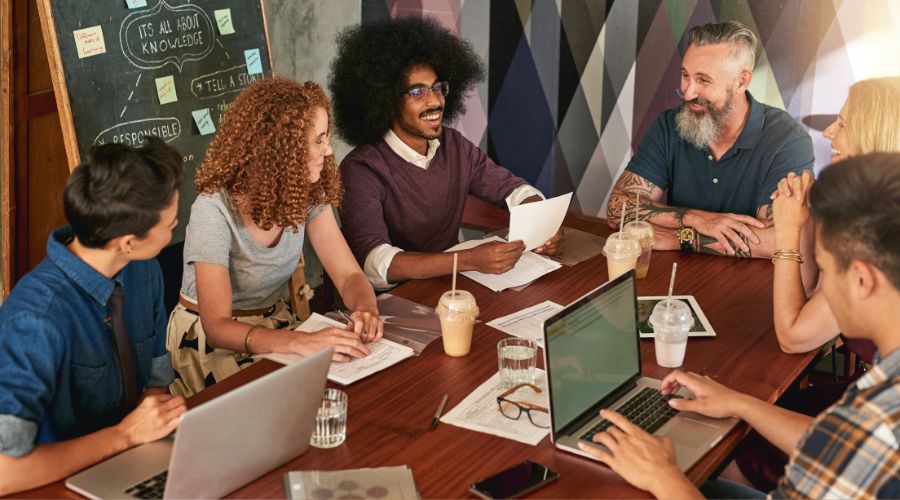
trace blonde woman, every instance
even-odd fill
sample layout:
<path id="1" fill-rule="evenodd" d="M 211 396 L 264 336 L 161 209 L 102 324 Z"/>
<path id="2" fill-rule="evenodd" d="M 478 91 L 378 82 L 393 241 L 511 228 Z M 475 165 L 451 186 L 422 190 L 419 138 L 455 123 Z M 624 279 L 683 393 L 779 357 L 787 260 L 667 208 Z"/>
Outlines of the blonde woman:
<path id="1" fill-rule="evenodd" d="M 847 100 L 836 119 L 823 133 L 831 142 L 831 163 L 853 156 L 875 152 L 900 152 L 900 76 L 865 80 L 852 85 Z M 821 294 L 816 291 L 807 299 L 801 280 L 800 266 L 789 258 L 775 259 L 774 278 L 774 323 L 780 345 L 785 352 L 807 352 L 822 346 L 840 332 L 835 318 Z M 773 203 L 776 249 L 800 249 L 801 234 L 809 218 L 806 197 L 813 180 L 808 173 L 801 176 L 790 175 L 781 181 Z M 815 283 L 818 277 L 818 266 L 811 266 L 810 282 Z M 865 352 L 858 352 L 870 361 L 872 350 L 862 346 Z M 814 254 L 803 255 L 804 260 L 814 263 Z"/>

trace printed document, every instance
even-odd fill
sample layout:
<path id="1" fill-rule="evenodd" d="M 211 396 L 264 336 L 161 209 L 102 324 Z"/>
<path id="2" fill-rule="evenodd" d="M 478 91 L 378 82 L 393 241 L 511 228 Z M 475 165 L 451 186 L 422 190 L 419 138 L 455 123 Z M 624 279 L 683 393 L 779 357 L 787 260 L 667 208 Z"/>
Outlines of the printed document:
<path id="1" fill-rule="evenodd" d="M 367 344 L 370 351 L 368 356 L 343 363 L 337 362 L 332 362 L 327 376 L 330 381 L 343 385 L 348 385 L 389 367 L 401 361 L 414 355 L 413 349 L 383 338 L 376 342 Z M 338 322 L 314 312 L 310 317 L 295 329 L 300 332 L 312 332 L 331 327 L 345 328 L 346 324 Z M 268 353 L 256 355 L 255 357 L 267 359 L 284 364 L 288 364 L 301 360 L 302 356 L 297 354 L 283 353 Z"/>
<path id="2" fill-rule="evenodd" d="M 550 434 L 549 428 L 539 428 L 532 423 L 524 412 L 518 420 L 509 419 L 500 412 L 496 398 L 508 389 L 500 385 L 499 372 L 478 387 L 454 408 L 441 417 L 441 422 L 476 431 L 517 441 L 534 446 Z M 523 401 L 539 405 L 549 409 L 549 401 L 544 370 L 535 369 L 535 384 L 542 392 L 536 393 L 530 388 L 524 387 L 507 397 L 519 401 Z"/>
<path id="3" fill-rule="evenodd" d="M 556 234 L 560 227 L 566 214 L 571 200 L 572 192 L 538 202 L 520 204 L 510 209 L 510 216 L 509 241 L 521 240 L 526 244 L 526 252 L 539 247 Z"/>
<path id="4" fill-rule="evenodd" d="M 487 323 L 487 325 L 513 336 L 533 340 L 543 349 L 543 321 L 561 310 L 564 307 L 549 300 L 517 312 L 494 320 Z"/>
<path id="5" fill-rule="evenodd" d="M 562 265 L 532 252 L 526 251 L 521 256 L 513 268 L 502 274 L 490 274 L 473 271 L 462 272 L 462 274 L 494 291 L 498 292 L 506 289 L 527 284 L 563 266 Z M 495 236 L 479 240 L 470 240 L 459 244 L 445 251 L 449 252 L 458 251 L 475 247 L 485 243 L 497 241 L 504 242 L 501 238 Z"/>

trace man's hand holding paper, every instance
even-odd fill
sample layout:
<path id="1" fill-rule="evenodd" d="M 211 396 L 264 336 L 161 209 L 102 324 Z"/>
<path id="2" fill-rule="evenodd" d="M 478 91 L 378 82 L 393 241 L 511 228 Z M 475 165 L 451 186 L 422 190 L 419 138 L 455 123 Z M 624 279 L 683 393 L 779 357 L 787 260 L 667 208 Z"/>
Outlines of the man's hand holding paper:
<path id="1" fill-rule="evenodd" d="M 537 253 L 549 255 L 555 255 L 562 251 L 564 244 L 564 238 L 561 226 L 571 200 L 572 192 L 554 198 L 531 202 L 530 199 L 523 203 L 510 209 L 510 226 L 508 241 L 520 240 L 524 242 L 526 251 L 533 250 Z"/>

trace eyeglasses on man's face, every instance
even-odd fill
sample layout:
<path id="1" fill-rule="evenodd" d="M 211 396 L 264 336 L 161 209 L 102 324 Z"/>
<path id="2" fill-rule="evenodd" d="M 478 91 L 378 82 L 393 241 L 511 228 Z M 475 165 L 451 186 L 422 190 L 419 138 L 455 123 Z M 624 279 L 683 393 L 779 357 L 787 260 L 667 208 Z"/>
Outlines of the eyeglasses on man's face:
<path id="1" fill-rule="evenodd" d="M 520 384 L 511 388 L 496 398 L 501 414 L 512 420 L 517 420 L 521 417 L 522 413 L 526 413 L 531 423 L 536 426 L 542 428 L 549 428 L 550 424 L 550 416 L 548 408 L 525 401 L 507 399 L 510 395 L 523 388 L 529 388 L 537 393 L 542 393 L 541 389 L 532 384 Z"/>
<path id="2" fill-rule="evenodd" d="M 436 96 L 440 94 L 442 97 L 446 97 L 449 92 L 449 82 L 437 82 L 431 86 L 422 85 L 414 87 L 404 92 L 404 93 L 417 100 L 423 99 L 430 93 Z"/>

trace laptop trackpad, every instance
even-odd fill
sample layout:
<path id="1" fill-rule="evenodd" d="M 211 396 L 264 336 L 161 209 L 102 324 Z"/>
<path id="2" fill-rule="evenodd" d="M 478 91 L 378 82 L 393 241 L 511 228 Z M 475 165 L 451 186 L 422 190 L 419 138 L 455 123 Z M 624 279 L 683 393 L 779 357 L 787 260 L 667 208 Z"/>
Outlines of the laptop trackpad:
<path id="1" fill-rule="evenodd" d="M 694 419 L 683 414 L 680 418 L 675 419 L 672 424 L 663 434 L 669 437 L 679 445 L 692 448 L 707 448 L 709 444 L 722 435 L 721 428 L 699 420 Z"/>

